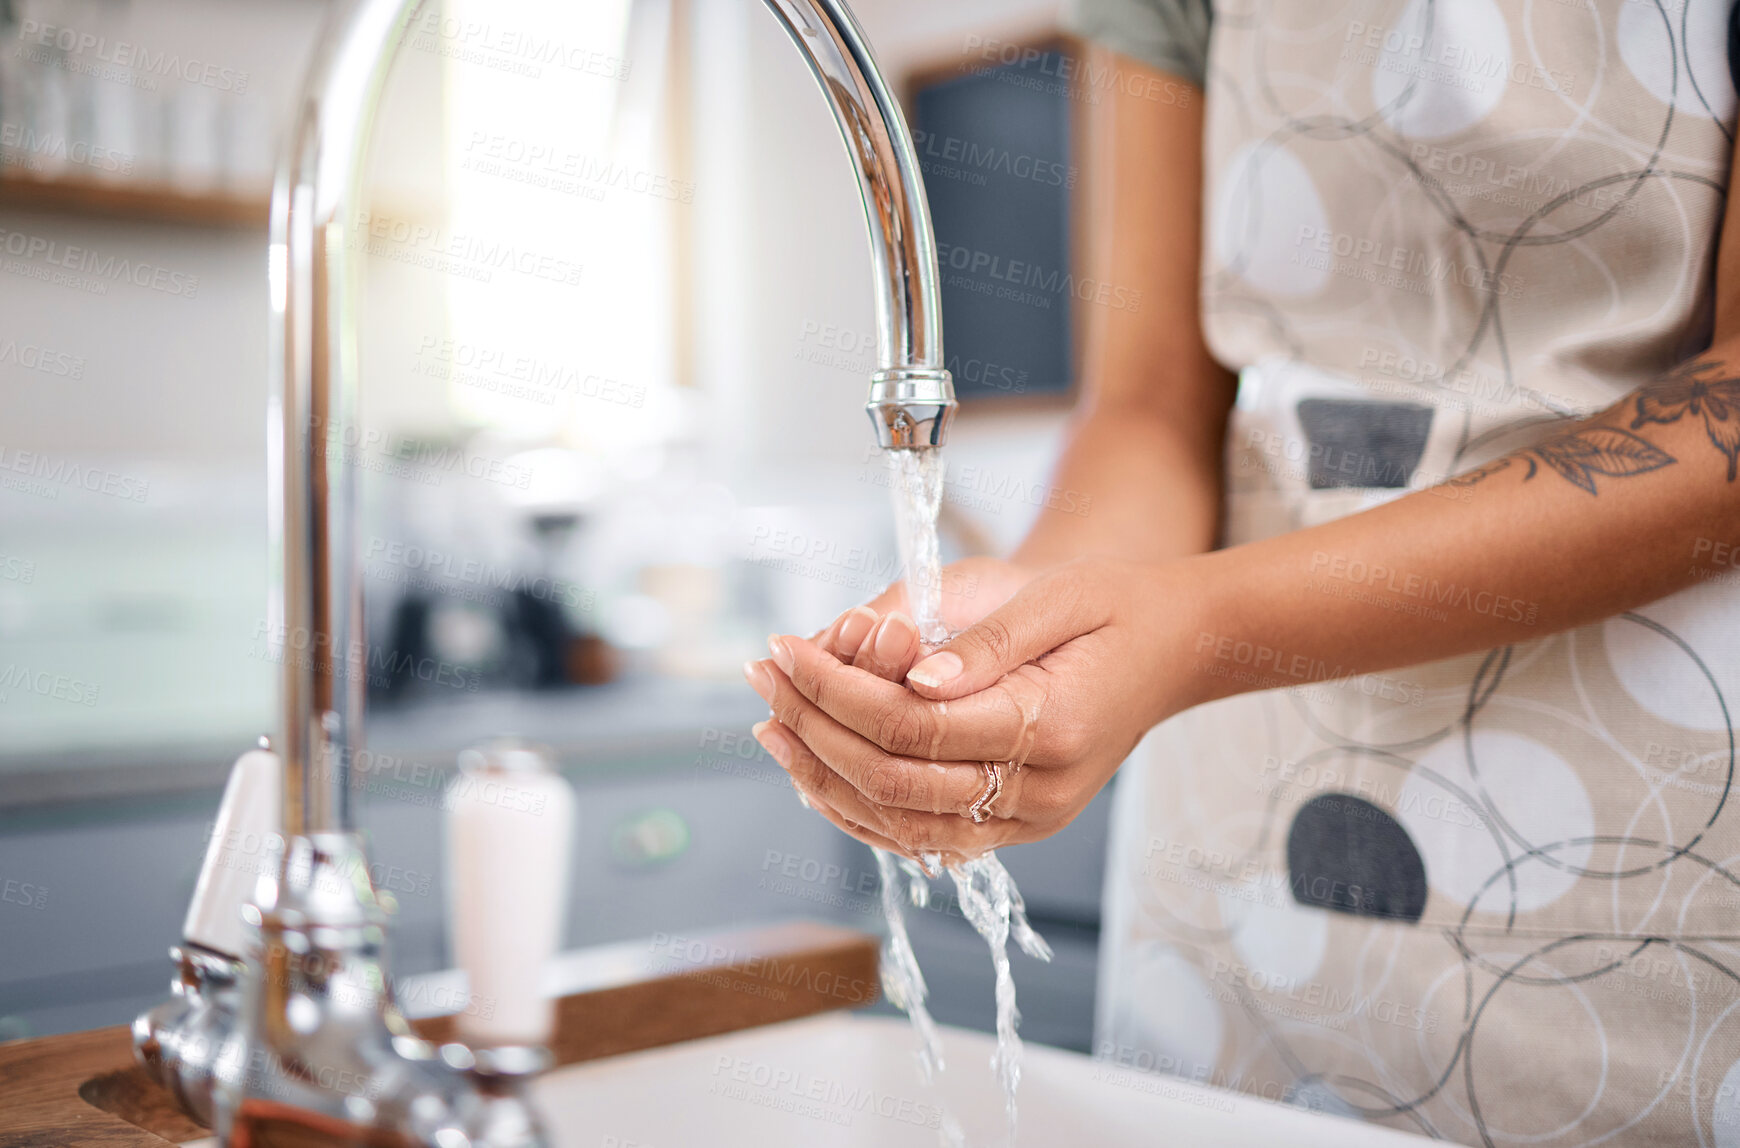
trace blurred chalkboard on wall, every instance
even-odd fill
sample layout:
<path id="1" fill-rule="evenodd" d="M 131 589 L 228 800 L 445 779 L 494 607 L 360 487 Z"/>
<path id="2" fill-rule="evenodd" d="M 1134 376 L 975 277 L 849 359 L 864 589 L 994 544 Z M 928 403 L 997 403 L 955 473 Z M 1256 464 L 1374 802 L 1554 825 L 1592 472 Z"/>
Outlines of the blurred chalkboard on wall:
<path id="1" fill-rule="evenodd" d="M 1072 303 L 1076 287 L 1071 258 L 1072 199 L 1079 176 L 1073 148 L 1074 63 L 1064 41 L 969 53 L 965 61 L 920 74 L 911 87 L 908 108 L 938 240 L 947 364 L 963 401 L 1066 395 L 1073 385 Z"/>

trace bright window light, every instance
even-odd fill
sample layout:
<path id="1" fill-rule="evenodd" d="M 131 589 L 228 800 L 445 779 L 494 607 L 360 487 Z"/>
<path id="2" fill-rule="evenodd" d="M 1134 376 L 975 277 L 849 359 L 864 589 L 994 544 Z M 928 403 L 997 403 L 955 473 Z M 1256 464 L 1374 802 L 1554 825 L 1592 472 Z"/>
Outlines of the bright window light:
<path id="1" fill-rule="evenodd" d="M 663 96 L 663 3 L 626 0 L 448 0 L 444 17 L 458 23 L 448 60 L 447 156 L 452 240 L 473 257 L 449 280 L 448 301 L 457 368 L 450 399 L 462 419 L 510 434 L 573 447 L 606 461 L 649 450 L 670 434 L 674 424 L 671 212 L 686 209 L 684 189 L 661 164 L 655 117 L 643 112 Z M 643 36 L 649 14 L 658 26 Z"/>

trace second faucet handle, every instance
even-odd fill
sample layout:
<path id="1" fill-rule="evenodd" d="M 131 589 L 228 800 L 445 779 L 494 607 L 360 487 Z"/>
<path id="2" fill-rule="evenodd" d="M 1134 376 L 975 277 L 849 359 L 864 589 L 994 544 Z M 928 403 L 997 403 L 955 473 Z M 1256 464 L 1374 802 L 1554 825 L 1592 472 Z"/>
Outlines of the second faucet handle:
<path id="1" fill-rule="evenodd" d="M 544 987 L 545 971 L 563 936 L 575 808 L 574 790 L 555 770 L 549 750 L 515 739 L 502 739 L 465 751 L 447 795 L 449 927 L 454 954 L 469 983 L 470 1003 L 456 1020 L 460 1039 L 475 1048 L 544 1045 L 551 1038 L 555 1008 Z"/>
<path id="2" fill-rule="evenodd" d="M 242 906 L 251 901 L 263 870 L 276 864 L 278 854 L 277 839 L 282 830 L 281 803 L 281 764 L 277 755 L 264 747 L 244 753 L 233 765 L 208 842 L 205 856 L 183 926 L 183 938 L 197 946 L 239 960 L 246 951 L 247 929 L 242 916 Z"/>

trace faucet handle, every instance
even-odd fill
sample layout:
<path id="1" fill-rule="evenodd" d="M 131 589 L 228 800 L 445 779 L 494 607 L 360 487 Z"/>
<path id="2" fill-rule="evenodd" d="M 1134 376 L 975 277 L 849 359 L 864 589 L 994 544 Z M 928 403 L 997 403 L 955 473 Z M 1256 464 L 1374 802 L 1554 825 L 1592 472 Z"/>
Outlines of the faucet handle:
<path id="1" fill-rule="evenodd" d="M 244 753 L 233 765 L 211 833 L 203 862 L 183 926 L 184 938 L 195 945 L 239 960 L 246 950 L 246 927 L 241 914 L 242 906 L 250 901 L 263 866 L 275 864 L 277 851 L 269 845 L 281 832 L 281 764 L 277 755 L 264 747 Z"/>
<path id="2" fill-rule="evenodd" d="M 460 1039 L 475 1047 L 534 1046 L 548 1042 L 554 1023 L 554 1005 L 544 990 L 544 972 L 563 935 L 575 807 L 573 788 L 555 771 L 548 750 L 516 739 L 501 739 L 463 752 L 458 773 L 447 793 L 449 933 L 457 964 L 467 974 L 471 1004 L 456 1019 Z"/>

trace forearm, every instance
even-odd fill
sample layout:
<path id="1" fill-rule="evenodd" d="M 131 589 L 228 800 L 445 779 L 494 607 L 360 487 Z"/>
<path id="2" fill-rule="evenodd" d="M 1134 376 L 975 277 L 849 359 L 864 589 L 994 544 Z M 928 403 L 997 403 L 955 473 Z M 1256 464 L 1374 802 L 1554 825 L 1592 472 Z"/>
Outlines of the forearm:
<path id="1" fill-rule="evenodd" d="M 1155 562 L 1203 553 L 1215 544 L 1221 506 L 1223 429 L 1188 430 L 1152 411 L 1102 403 L 1077 423 L 1061 456 L 1034 525 L 1013 558 L 1020 565 L 1041 570 L 1079 557 L 1096 556 Z"/>
<path id="2" fill-rule="evenodd" d="M 1203 131 L 1200 93 L 1183 80 L 1094 48 L 1096 62 L 1129 75 L 1147 74 L 1151 87 L 1174 94 L 1170 101 L 1151 101 L 1120 92 L 1095 105 L 1086 120 L 1081 252 L 1083 278 L 1124 288 L 1130 307 L 1080 306 L 1076 316 L 1081 342 L 1082 412 L 1073 424 L 1038 521 L 1014 557 L 1018 564 L 1041 570 L 1078 557 L 1099 556 L 1147 562 L 1168 560 L 1209 549 L 1217 537 L 1225 426 L 1235 391 L 1234 376 L 1213 360 L 1204 340 L 1200 312 L 1200 257 Z"/>
<path id="3" fill-rule="evenodd" d="M 1724 393 L 1740 399 L 1740 344 L 1729 342 L 1698 361 L 1713 369 L 1678 370 L 1595 417 L 1460 479 L 1335 522 L 1177 563 L 1169 587 L 1192 618 L 1188 646 L 1196 671 L 1169 709 L 1246 691 L 1389 669 L 1540 637 L 1642 605 L 1708 576 L 1717 548 L 1740 540 L 1740 484 L 1734 482 L 1732 445 L 1740 440 L 1740 407 L 1722 404 Z"/>

